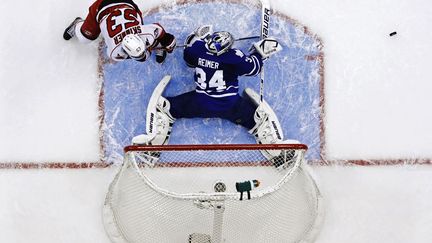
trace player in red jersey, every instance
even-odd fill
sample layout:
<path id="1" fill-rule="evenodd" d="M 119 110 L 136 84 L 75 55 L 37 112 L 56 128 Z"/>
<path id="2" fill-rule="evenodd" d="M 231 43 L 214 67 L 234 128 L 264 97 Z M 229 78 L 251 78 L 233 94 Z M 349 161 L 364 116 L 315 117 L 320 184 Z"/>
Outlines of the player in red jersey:
<path id="1" fill-rule="evenodd" d="M 96 40 L 101 34 L 107 47 L 107 54 L 109 58 L 115 61 L 121 61 L 131 58 L 141 62 L 147 60 L 150 56 L 153 49 L 156 53 L 156 62 L 161 63 L 165 60 L 167 53 L 171 53 L 176 45 L 176 40 L 174 36 L 166 31 L 159 23 L 148 24 L 144 24 L 141 12 L 136 4 L 131 0 L 98 0 L 89 7 L 89 12 L 85 20 L 78 16 L 65 30 L 63 36 L 64 40 L 69 40 L 75 36 L 80 42 L 85 43 Z"/>

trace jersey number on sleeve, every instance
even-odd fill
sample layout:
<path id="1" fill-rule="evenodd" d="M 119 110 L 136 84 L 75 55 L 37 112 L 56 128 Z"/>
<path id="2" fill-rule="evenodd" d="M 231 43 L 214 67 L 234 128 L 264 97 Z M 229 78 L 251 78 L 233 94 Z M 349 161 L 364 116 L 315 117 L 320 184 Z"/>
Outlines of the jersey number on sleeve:
<path id="1" fill-rule="evenodd" d="M 197 80 L 199 87 L 205 90 L 205 89 L 209 89 L 216 88 L 216 90 L 222 90 L 226 89 L 226 83 L 223 78 L 223 70 L 216 70 L 208 82 L 207 81 L 206 72 L 202 69 L 196 66 L 195 70 L 197 75 Z"/>

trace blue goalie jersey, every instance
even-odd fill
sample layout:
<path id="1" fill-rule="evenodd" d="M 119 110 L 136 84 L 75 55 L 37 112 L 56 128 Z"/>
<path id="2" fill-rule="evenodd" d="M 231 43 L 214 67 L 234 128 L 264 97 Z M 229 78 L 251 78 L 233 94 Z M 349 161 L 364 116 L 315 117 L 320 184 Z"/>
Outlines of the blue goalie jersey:
<path id="1" fill-rule="evenodd" d="M 249 99 L 244 98 L 239 95 L 238 77 L 243 75 L 250 76 L 259 74 L 262 67 L 262 58 L 257 54 L 246 55 L 241 51 L 237 49 L 231 49 L 219 55 L 209 52 L 204 41 L 198 40 L 184 50 L 184 59 L 189 67 L 195 68 L 194 79 L 196 86 L 195 90 L 172 97 L 166 97 L 171 105 L 170 112 L 174 118 L 193 118 L 197 117 L 208 118 L 221 118 L 226 119 L 250 129 L 255 125 L 254 116 L 256 105 Z"/>
<path id="2" fill-rule="evenodd" d="M 191 47 L 186 47 L 184 51 L 184 59 L 189 66 L 195 68 L 194 80 L 196 84 L 196 92 L 206 95 L 213 98 L 218 98 L 233 97 L 238 95 L 238 77 L 243 75 L 248 76 L 256 75 L 260 73 L 262 65 L 262 58 L 257 54 L 246 55 L 240 50 L 233 48 L 218 56 L 216 54 L 209 52 L 204 41 L 198 40 L 193 43 Z"/>

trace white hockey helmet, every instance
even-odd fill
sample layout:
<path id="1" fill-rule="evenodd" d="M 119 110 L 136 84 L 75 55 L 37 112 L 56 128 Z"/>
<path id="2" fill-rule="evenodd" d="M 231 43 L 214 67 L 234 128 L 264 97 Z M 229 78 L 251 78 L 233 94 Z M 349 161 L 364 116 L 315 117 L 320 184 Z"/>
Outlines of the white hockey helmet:
<path id="1" fill-rule="evenodd" d="M 122 47 L 124 50 L 131 58 L 136 59 L 142 59 L 146 54 L 146 45 L 142 39 L 137 35 L 133 34 L 128 34 L 123 38 L 122 43 Z"/>
<path id="2" fill-rule="evenodd" d="M 217 55 L 219 55 L 227 51 L 233 44 L 234 40 L 233 36 L 229 32 L 225 31 L 217 31 L 219 32 L 214 32 L 207 41 L 206 46 L 209 51 L 216 54 Z"/>

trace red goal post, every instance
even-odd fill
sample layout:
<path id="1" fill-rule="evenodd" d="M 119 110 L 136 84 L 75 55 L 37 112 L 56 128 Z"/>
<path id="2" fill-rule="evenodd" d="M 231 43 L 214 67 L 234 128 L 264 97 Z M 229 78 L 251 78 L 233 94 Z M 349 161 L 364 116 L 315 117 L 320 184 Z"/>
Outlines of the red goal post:
<path id="1" fill-rule="evenodd" d="M 274 150 L 279 150 L 283 151 L 290 150 L 296 150 L 306 152 L 308 148 L 307 145 L 301 144 L 180 144 L 176 145 L 134 145 L 126 146 L 124 149 L 125 154 L 132 152 L 148 151 L 149 152 L 178 152 L 178 153 L 190 151 L 231 151 L 235 150 L 240 151 L 251 151 Z M 159 166 L 178 166 L 191 167 L 234 166 L 259 166 L 272 165 L 269 161 L 264 158 L 260 161 L 255 161 L 253 164 L 249 161 L 240 161 L 242 160 L 234 161 L 219 161 L 200 161 L 200 163 L 189 163 L 185 157 L 182 162 L 177 161 L 172 165 L 166 162 L 164 164 L 160 163 Z"/>
<path id="2" fill-rule="evenodd" d="M 274 149 L 291 149 L 306 150 L 308 149 L 307 145 L 303 144 L 175 144 L 171 145 L 130 145 L 125 147 L 124 150 L 125 153 L 132 151 L 140 151 L 144 150 L 153 151 L 178 151 L 201 150 L 251 150 Z"/>

